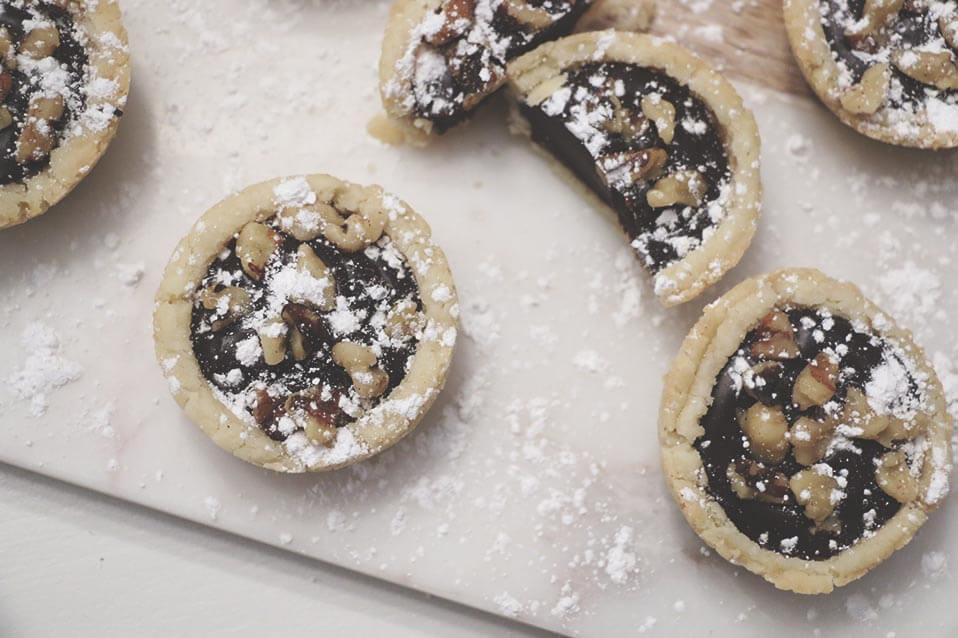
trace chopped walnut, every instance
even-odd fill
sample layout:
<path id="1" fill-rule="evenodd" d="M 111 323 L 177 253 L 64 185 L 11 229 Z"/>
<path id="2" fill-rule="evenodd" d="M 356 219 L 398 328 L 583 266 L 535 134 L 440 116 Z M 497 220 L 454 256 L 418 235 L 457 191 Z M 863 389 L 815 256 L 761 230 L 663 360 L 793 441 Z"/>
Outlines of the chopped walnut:
<path id="1" fill-rule="evenodd" d="M 426 42 L 439 47 L 465 35 L 474 23 L 476 0 L 447 0 L 440 8 L 439 13 L 442 17 L 442 22 L 439 28 L 425 37 Z"/>
<path id="2" fill-rule="evenodd" d="M 287 207 L 280 210 L 276 217 L 279 228 L 299 241 L 310 241 L 320 236 L 326 219 L 335 215 L 335 210 L 327 204 L 321 202 L 317 202 L 311 205 L 302 207 Z"/>
<path id="3" fill-rule="evenodd" d="M 314 250 L 307 244 L 303 242 L 297 249 L 297 269 L 302 272 L 306 272 L 313 278 L 319 281 L 326 281 L 327 283 L 323 290 L 321 302 L 317 304 L 322 311 L 330 311 L 336 308 L 336 292 L 334 279 L 332 273 L 323 261 L 316 255 Z"/>
<path id="4" fill-rule="evenodd" d="M 777 310 L 772 310 L 762 319 L 759 325 L 759 339 L 751 344 L 750 349 L 753 356 L 757 358 L 778 360 L 793 359 L 799 355 L 799 349 L 795 340 L 792 325 L 788 317 L 784 312 Z"/>
<path id="5" fill-rule="evenodd" d="M 749 450 L 754 457 L 761 461 L 769 463 L 779 463 L 783 461 L 788 451 L 788 423 L 781 409 L 767 406 L 761 403 L 756 403 L 743 413 L 740 418 L 740 424 L 742 429 L 749 441 Z"/>
<path id="6" fill-rule="evenodd" d="M 954 49 L 958 50 L 958 13 L 943 14 L 939 19 L 939 29 L 947 44 Z"/>
<path id="7" fill-rule="evenodd" d="M 789 490 L 788 478 L 782 473 L 772 470 L 761 463 L 748 459 L 740 459 L 731 462 L 727 468 L 726 475 L 733 491 L 741 500 L 757 500 L 763 502 L 780 504 L 784 502 Z"/>
<path id="8" fill-rule="evenodd" d="M 386 213 L 377 206 L 370 206 L 362 202 L 351 202 L 344 202 L 345 206 L 329 206 L 318 208 L 319 212 L 324 221 L 322 232 L 327 239 L 345 252 L 356 252 L 379 240 L 384 231 L 386 222 Z M 341 209 L 356 210 L 344 218 Z"/>
<path id="9" fill-rule="evenodd" d="M 528 27 L 536 30 L 543 29 L 549 26 L 554 22 L 554 17 L 543 7 L 531 5 L 527 0 L 503 0 L 503 5 L 507 13 L 519 22 Z"/>
<path id="10" fill-rule="evenodd" d="M 767 405 L 782 403 L 777 395 L 778 383 L 784 369 L 781 363 L 770 361 L 763 361 L 753 366 L 743 376 L 743 389 L 750 397 Z"/>
<path id="11" fill-rule="evenodd" d="M 632 151 L 622 151 L 608 154 L 600 159 L 599 164 L 601 177 L 610 188 L 619 184 L 623 181 L 632 184 L 653 178 L 660 173 L 668 159 L 667 152 L 663 149 L 655 148 Z"/>
<path id="12" fill-rule="evenodd" d="M 251 300 L 249 293 L 242 288 L 234 286 L 223 287 L 211 286 L 200 292 L 199 299 L 203 307 L 208 310 L 218 310 L 217 315 L 221 317 L 210 322 L 212 330 L 216 332 L 229 325 L 250 310 Z"/>
<path id="13" fill-rule="evenodd" d="M 262 350 L 265 363 L 270 366 L 277 365 L 285 360 L 286 356 L 286 348 L 288 329 L 284 322 L 279 320 L 271 320 L 258 330 Z"/>
<path id="14" fill-rule="evenodd" d="M 827 451 L 835 429 L 835 423 L 831 420 L 818 420 L 800 416 L 792 426 L 789 432 L 789 437 L 796 462 L 804 466 L 811 466 L 823 459 Z"/>
<path id="15" fill-rule="evenodd" d="M 36 59 L 40 59 L 45 58 L 53 54 L 60 44 L 59 34 L 56 28 L 51 25 L 44 25 L 35 27 L 29 31 L 20 44 L 20 53 L 24 54 Z"/>
<path id="16" fill-rule="evenodd" d="M 845 34 L 853 41 L 862 39 L 867 36 L 873 35 L 890 23 L 893 17 L 897 16 L 903 8 L 905 0 L 865 0 L 862 16 L 861 27 L 852 32 Z"/>
<path id="17" fill-rule="evenodd" d="M 64 99 L 59 95 L 53 98 L 47 97 L 35 97 L 31 99 L 28 109 L 27 119 L 19 138 L 17 146 L 17 162 L 23 164 L 41 159 L 49 155 L 55 145 L 55 133 L 51 125 L 63 116 L 65 109 Z"/>
<path id="18" fill-rule="evenodd" d="M 919 487 L 917 479 L 912 475 L 905 456 L 901 451 L 892 451 L 882 456 L 876 463 L 875 479 L 880 488 L 887 494 L 900 503 L 907 503 L 913 501 L 918 497 Z"/>
<path id="19" fill-rule="evenodd" d="M 885 103 L 889 90 L 891 74 L 888 64 L 882 63 L 873 66 L 866 70 L 859 83 L 844 92 L 840 98 L 843 108 L 852 113 L 867 115 L 874 114 Z"/>
<path id="20" fill-rule="evenodd" d="M 366 399 L 377 397 L 383 394 L 387 388 L 389 379 L 387 374 L 377 364 L 377 358 L 371 348 L 350 342 L 341 342 L 332 347 L 332 355 L 335 362 L 344 368 L 351 378 L 357 395 Z"/>
<path id="21" fill-rule="evenodd" d="M 838 364 L 827 353 L 821 352 L 800 372 L 793 387 L 792 400 L 800 409 L 804 410 L 810 407 L 822 405 L 831 399 L 835 392 L 838 375 Z"/>
<path id="22" fill-rule="evenodd" d="M 958 89 L 958 67 L 954 62 L 954 55 L 948 51 L 936 52 L 913 50 L 898 51 L 893 56 L 893 63 L 904 74 L 924 84 L 932 85 L 942 90 L 951 90 Z"/>
<path id="23" fill-rule="evenodd" d="M 336 403 L 332 401 L 325 401 L 308 393 L 289 395 L 284 405 L 285 414 L 290 417 L 296 425 L 303 430 L 307 438 L 312 444 L 322 446 L 331 446 L 335 441 L 337 433 L 336 422 L 341 412 Z"/>
<path id="24" fill-rule="evenodd" d="M 250 222 L 243 227 L 236 241 L 235 252 L 240 261 L 244 272 L 252 278 L 258 281 L 262 279 L 268 261 L 281 242 L 281 238 L 279 234 L 273 231 L 263 224 L 256 222 Z"/>
<path id="25" fill-rule="evenodd" d="M 886 447 L 891 447 L 894 442 L 914 438 L 923 433 L 927 424 L 923 415 L 918 415 L 909 421 L 897 418 L 893 415 L 879 415 L 872 409 L 863 393 L 855 387 L 847 391 L 841 418 L 843 424 L 857 430 L 861 430 L 861 434 L 856 433 L 854 438 L 859 438 L 877 441 Z"/>
<path id="26" fill-rule="evenodd" d="M 413 301 L 407 300 L 403 300 L 397 304 L 392 308 L 387 316 L 384 328 L 385 333 L 392 339 L 402 339 L 415 336 L 422 327 L 425 319 Z"/>
<path id="27" fill-rule="evenodd" d="M 795 496 L 798 503 L 803 506 L 806 517 L 817 522 L 823 521 L 831 515 L 834 509 L 833 495 L 837 492 L 839 485 L 833 477 L 821 474 L 815 469 L 806 469 L 797 473 L 790 478 L 789 483 L 791 489 Z"/>
<path id="28" fill-rule="evenodd" d="M 624 106 L 613 91 L 611 95 L 611 100 L 613 104 L 613 118 L 604 122 L 604 127 L 608 132 L 620 134 L 626 139 L 634 139 L 640 136 L 645 132 L 649 125 L 649 119 L 641 112 L 636 112 L 631 109 Z"/>
<path id="29" fill-rule="evenodd" d="M 669 102 L 661 98 L 654 99 L 646 95 L 641 102 L 642 110 L 646 117 L 655 124 L 660 138 L 668 145 L 674 140 L 675 122 L 675 107 Z"/>
<path id="30" fill-rule="evenodd" d="M 286 304 L 283 309 L 281 315 L 288 329 L 288 341 L 292 355 L 298 361 L 305 360 L 310 353 L 310 344 L 327 343 L 332 340 L 326 320 L 316 310 L 303 304 L 290 302 Z"/>
<path id="31" fill-rule="evenodd" d="M 655 185 L 647 194 L 647 203 L 653 208 L 661 208 L 675 205 L 679 205 L 698 207 L 701 203 L 706 191 L 706 187 L 703 178 L 697 171 L 689 170 L 684 170 L 657 180 Z"/>

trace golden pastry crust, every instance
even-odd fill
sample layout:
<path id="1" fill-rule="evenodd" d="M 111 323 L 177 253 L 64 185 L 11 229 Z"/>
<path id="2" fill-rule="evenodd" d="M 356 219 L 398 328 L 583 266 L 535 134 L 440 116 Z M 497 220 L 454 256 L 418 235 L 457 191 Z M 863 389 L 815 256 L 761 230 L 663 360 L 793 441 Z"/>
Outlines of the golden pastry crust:
<path id="1" fill-rule="evenodd" d="M 843 123 L 869 138 L 886 143 L 900 146 L 927 149 L 941 149 L 958 147 L 958 105 L 953 106 L 952 123 L 937 127 L 929 112 L 930 99 L 914 114 L 893 108 L 886 101 L 872 113 L 856 113 L 843 106 L 843 96 L 855 88 L 840 67 L 825 35 L 820 0 L 783 0 L 785 27 L 794 56 L 807 82 L 820 99 Z"/>
<path id="2" fill-rule="evenodd" d="M 707 308 L 682 345 L 666 378 L 659 420 L 659 431 L 663 465 L 668 486 L 687 521 L 701 538 L 726 559 L 761 576 L 779 588 L 805 594 L 827 593 L 860 577 L 908 542 L 943 498 L 951 465 L 950 443 L 953 423 L 947 412 L 941 385 L 910 333 L 900 328 L 853 285 L 831 279 L 816 270 L 788 269 L 745 280 Z M 902 505 L 899 511 L 874 534 L 828 559 L 819 561 L 790 557 L 764 548 L 737 529 L 718 502 L 709 493 L 702 460 L 693 443 L 706 432 L 699 423 L 709 408 L 716 378 L 746 336 L 769 311 L 784 304 L 823 308 L 858 323 L 905 349 L 925 378 L 928 403 L 927 453 L 920 471 L 918 498 Z"/>
<path id="3" fill-rule="evenodd" d="M 0 186 L 0 229 L 20 224 L 43 213 L 66 196 L 91 170 L 103 154 L 116 132 L 122 110 L 125 106 L 130 84 L 130 70 L 127 34 L 123 25 L 121 12 L 116 0 L 72 0 L 63 4 L 73 17 L 75 22 L 89 37 L 85 45 L 91 76 L 86 85 L 96 82 L 96 88 L 87 92 L 85 110 L 50 155 L 49 167 L 21 183 L 13 183 Z"/>
<path id="4" fill-rule="evenodd" d="M 511 89 L 521 101 L 538 88 L 560 77 L 567 68 L 577 64 L 600 61 L 621 62 L 659 69 L 688 88 L 712 110 L 721 128 L 732 174 L 730 199 L 727 204 L 724 217 L 711 236 L 699 247 L 655 275 L 655 293 L 666 307 L 688 302 L 714 283 L 739 262 L 754 236 L 761 207 L 762 191 L 759 162 L 760 140 L 755 119 L 731 84 L 704 61 L 677 44 L 647 35 L 612 31 L 601 31 L 574 35 L 543 45 L 519 58 L 509 65 L 507 72 Z M 600 203 L 599 199 L 556 160 L 562 176 L 587 193 L 591 202 Z M 515 130 L 530 136 L 530 128 L 514 108 Z"/>
<path id="5" fill-rule="evenodd" d="M 453 353 L 458 321 L 458 301 L 450 269 L 441 249 L 432 242 L 429 225 L 407 205 L 376 186 L 366 187 L 348 183 L 326 175 L 312 175 L 304 177 L 320 203 L 336 203 L 337 208 L 348 204 L 348 210 L 386 212 L 385 234 L 406 260 L 416 278 L 426 324 L 402 382 L 375 406 L 344 427 L 338 428 L 335 444 L 329 449 L 290 450 L 287 445 L 270 439 L 252 420 L 242 419 L 220 400 L 201 371 L 191 341 L 191 322 L 195 290 L 224 246 L 249 222 L 270 220 L 278 211 L 274 193 L 282 178 L 258 184 L 220 202 L 200 218 L 174 252 L 157 293 L 154 315 L 155 352 L 177 402 L 198 426 L 221 447 L 247 462 L 280 472 L 310 472 L 331 470 L 368 458 L 393 445 L 415 427 L 437 397 L 444 384 Z M 442 288 L 443 294 L 432 294 Z"/>

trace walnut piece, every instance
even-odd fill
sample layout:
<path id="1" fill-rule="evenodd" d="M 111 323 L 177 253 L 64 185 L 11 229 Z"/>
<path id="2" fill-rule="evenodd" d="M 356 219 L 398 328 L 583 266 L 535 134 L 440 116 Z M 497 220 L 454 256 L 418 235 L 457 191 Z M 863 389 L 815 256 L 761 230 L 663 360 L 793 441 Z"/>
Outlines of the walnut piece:
<path id="1" fill-rule="evenodd" d="M 615 94 L 613 88 L 610 98 L 613 105 L 613 118 L 604 122 L 603 126 L 608 132 L 620 134 L 626 139 L 634 139 L 642 135 L 647 129 L 649 125 L 649 121 L 643 112 L 637 112 L 624 106 Z"/>
<path id="2" fill-rule="evenodd" d="M 442 46 L 465 35 L 474 23 L 476 0 L 447 0 L 441 7 L 439 13 L 442 17 L 442 22 L 439 28 L 425 37 L 426 42 L 436 46 Z"/>
<path id="3" fill-rule="evenodd" d="M 387 388 L 389 379 L 387 374 L 379 367 L 375 353 L 369 347 L 349 342 L 341 342 L 333 346 L 332 353 L 334 361 L 345 369 L 352 379 L 354 389 L 359 397 L 366 399 L 372 398 L 382 395 Z"/>
<path id="4" fill-rule="evenodd" d="M 939 19 L 939 29 L 947 44 L 954 49 L 958 50 L 958 13 L 952 13 L 948 14 L 943 14 Z"/>
<path id="5" fill-rule="evenodd" d="M 653 178 L 660 173 L 668 159 L 667 152 L 663 149 L 655 148 L 632 151 L 622 151 L 608 154 L 598 161 L 600 175 L 608 187 L 612 188 L 621 186 L 623 182 L 629 185 Z"/>
<path id="6" fill-rule="evenodd" d="M 792 400 L 800 409 L 805 410 L 812 406 L 822 405 L 831 399 L 835 392 L 838 375 L 838 364 L 827 353 L 821 352 L 800 372 L 793 387 Z"/>
<path id="7" fill-rule="evenodd" d="M 647 203 L 653 208 L 659 208 L 678 205 L 697 207 L 701 204 L 706 191 L 706 187 L 703 178 L 697 171 L 689 170 L 684 170 L 657 180 L 655 185 L 647 194 Z"/>
<path id="8" fill-rule="evenodd" d="M 835 423 L 831 420 L 818 420 L 800 416 L 792 426 L 789 432 L 789 437 L 796 462 L 804 466 L 811 466 L 823 459 L 831 441 L 835 428 Z"/>
<path id="9" fill-rule="evenodd" d="M 953 54 L 947 51 L 936 52 L 913 50 L 897 51 L 893 56 L 893 63 L 904 74 L 924 84 L 931 85 L 942 90 L 951 90 L 958 89 L 958 68 L 955 64 Z"/>
<path id="10" fill-rule="evenodd" d="M 532 5 L 526 0 L 503 0 L 503 5 L 507 13 L 512 17 L 525 26 L 536 30 L 543 29 L 551 25 L 554 21 L 553 16 L 544 8 Z"/>
<path id="11" fill-rule="evenodd" d="M 783 311 L 773 309 L 759 322 L 759 338 L 751 344 L 750 349 L 753 356 L 757 358 L 779 360 L 793 359 L 799 355 L 799 349 L 795 340 L 792 325 L 787 315 Z"/>
<path id="12" fill-rule="evenodd" d="M 245 273 L 255 280 L 260 281 L 265 273 L 265 266 L 281 242 L 281 236 L 263 224 L 256 222 L 249 222 L 242 228 L 236 241 L 235 250 L 237 256 Z"/>
<path id="13" fill-rule="evenodd" d="M 362 249 L 379 240 L 384 231 L 386 220 L 386 213 L 378 207 L 371 207 L 367 205 L 360 210 L 351 213 L 344 217 L 340 210 L 333 206 L 329 206 L 318 208 L 320 214 L 324 221 L 322 232 L 325 237 L 339 248 L 346 252 L 355 252 Z"/>
<path id="14" fill-rule="evenodd" d="M 387 316 L 384 331 L 391 339 L 403 339 L 413 337 L 422 329 L 425 319 L 415 303 L 410 300 L 403 300 L 392 308 Z"/>
<path id="15" fill-rule="evenodd" d="M 875 479 L 880 488 L 887 494 L 900 503 L 908 503 L 918 498 L 919 486 L 917 479 L 911 474 L 905 455 L 897 450 L 885 454 L 876 463 Z"/>
<path id="16" fill-rule="evenodd" d="M 297 426 L 302 429 L 310 443 L 321 446 L 333 446 L 337 433 L 336 421 L 341 411 L 334 401 L 324 401 L 307 393 L 289 395 L 284 405 L 286 415 L 290 417 Z"/>
<path id="17" fill-rule="evenodd" d="M 788 478 L 782 473 L 772 470 L 760 463 L 750 459 L 741 459 L 731 462 L 727 468 L 726 475 L 730 482 L 733 492 L 742 500 L 757 500 L 763 502 L 780 504 L 784 502 L 789 490 Z"/>
<path id="18" fill-rule="evenodd" d="M 286 348 L 288 328 L 284 322 L 277 319 L 268 322 L 258 330 L 262 350 L 265 363 L 270 366 L 277 365 L 285 360 L 286 356 Z"/>
<path id="19" fill-rule="evenodd" d="M 642 110 L 646 117 L 655 124 L 660 138 L 668 145 L 674 140 L 675 122 L 675 115 L 676 111 L 674 105 L 660 97 L 656 98 L 644 96 L 641 103 Z"/>
<path id="20" fill-rule="evenodd" d="M 927 420 L 921 413 L 908 421 L 898 418 L 893 415 L 879 415 L 870 406 L 865 395 L 856 388 L 851 388 L 847 392 L 841 418 L 844 425 L 861 430 L 861 434 L 855 434 L 853 438 L 859 438 L 877 441 L 886 447 L 891 448 L 894 442 L 914 438 L 923 433 L 927 425 Z"/>
<path id="21" fill-rule="evenodd" d="M 251 305 L 251 299 L 249 293 L 242 288 L 234 286 L 221 287 L 211 286 L 201 291 L 199 299 L 203 307 L 208 310 L 217 310 L 216 316 L 221 317 L 210 322 L 212 330 L 216 332 L 229 325 L 248 311 Z"/>
<path id="22" fill-rule="evenodd" d="M 276 217 L 279 228 L 299 241 L 310 241 L 320 236 L 326 219 L 335 215 L 335 210 L 327 204 L 321 202 L 317 202 L 311 205 L 300 207 L 286 207 L 279 211 Z"/>
<path id="23" fill-rule="evenodd" d="M 867 36 L 875 34 L 891 22 L 893 17 L 897 16 L 903 8 L 905 0 L 866 0 L 864 5 L 861 24 L 860 28 L 847 34 L 851 40 L 860 40 Z"/>
<path id="24" fill-rule="evenodd" d="M 17 149 L 17 162 L 22 164 L 43 159 L 52 151 L 55 143 L 55 132 L 51 125 L 63 116 L 65 109 L 65 103 L 62 96 L 54 97 L 35 97 L 31 99 L 28 109 L 27 118 L 18 140 Z"/>
<path id="25" fill-rule="evenodd" d="M 326 282 L 322 295 L 322 299 L 317 305 L 320 310 L 331 311 L 336 308 L 336 293 L 335 282 L 332 273 L 324 262 L 316 255 L 314 250 L 308 244 L 304 243 L 297 248 L 297 270 L 307 273 L 314 279 Z"/>
<path id="26" fill-rule="evenodd" d="M 36 59 L 41 59 L 49 56 L 53 54 L 60 44 L 59 34 L 56 28 L 50 24 L 38 26 L 30 30 L 21 42 L 19 49 L 21 53 Z"/>
<path id="27" fill-rule="evenodd" d="M 866 115 L 871 115 L 878 111 L 885 102 L 889 91 L 891 74 L 889 64 L 881 63 L 873 66 L 866 70 L 859 83 L 845 91 L 839 98 L 843 108 L 852 113 Z"/>
<path id="28" fill-rule="evenodd" d="M 834 510 L 833 495 L 839 487 L 837 482 L 833 477 L 821 474 L 815 468 L 800 471 L 789 479 L 790 488 L 795 495 L 797 502 L 804 507 L 805 517 L 817 522 L 823 521 L 831 515 Z"/>
<path id="29" fill-rule="evenodd" d="M 788 428 L 788 423 L 781 409 L 767 406 L 761 403 L 755 403 L 740 416 L 740 425 L 749 441 L 749 449 L 752 455 L 760 461 L 773 464 L 782 462 L 787 454 L 789 444 L 787 436 Z"/>

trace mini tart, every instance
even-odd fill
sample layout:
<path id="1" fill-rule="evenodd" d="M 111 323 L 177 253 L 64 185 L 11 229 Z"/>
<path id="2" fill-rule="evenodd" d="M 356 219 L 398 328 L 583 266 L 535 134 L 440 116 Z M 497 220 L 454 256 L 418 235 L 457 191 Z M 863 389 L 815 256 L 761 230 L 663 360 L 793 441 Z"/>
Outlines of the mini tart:
<path id="1" fill-rule="evenodd" d="M 704 541 L 728 560 L 764 577 L 778 588 L 806 594 L 824 593 L 857 579 L 907 543 L 948 491 L 951 462 L 950 438 L 953 428 L 938 379 L 908 332 L 899 328 L 853 285 L 832 280 L 816 270 L 785 270 L 746 280 L 710 306 L 687 337 L 666 378 L 660 416 L 660 440 L 666 480 L 687 521 Z"/>
<path id="2" fill-rule="evenodd" d="M 387 115 L 402 127 L 408 141 L 421 144 L 428 142 L 431 134 L 440 134 L 465 120 L 478 105 L 504 84 L 506 63 L 542 42 L 571 32 L 576 22 L 592 4 L 592 0 L 397 0 L 392 9 L 385 33 L 380 63 L 380 91 Z"/>
<path id="3" fill-rule="evenodd" d="M 322 174 L 258 183 L 216 205 L 202 217 L 175 250 L 157 294 L 154 324 L 156 354 L 175 398 L 191 419 L 217 444 L 245 461 L 279 472 L 326 471 L 365 459 L 391 446 L 415 427 L 443 387 L 457 335 L 458 300 L 445 254 L 432 242 L 428 224 L 403 202 L 378 187 L 359 187 Z"/>
<path id="4" fill-rule="evenodd" d="M 958 1 L 932 2 L 925 0 L 784 0 L 784 17 L 790 44 L 805 78 L 819 97 L 844 123 L 870 138 L 895 145 L 932 149 L 958 147 Z"/>
<path id="5" fill-rule="evenodd" d="M 509 85 L 515 97 L 514 128 L 531 139 L 574 184 L 582 186 L 588 197 L 613 211 L 641 262 L 654 277 L 654 290 L 666 307 L 693 299 L 739 261 L 754 235 L 760 208 L 759 136 L 755 120 L 731 85 L 703 61 L 676 44 L 641 34 L 604 31 L 574 35 L 542 46 L 517 59 L 508 66 Z"/>
<path id="6" fill-rule="evenodd" d="M 126 32 L 116 0 L 1 0 L 0 5 L 0 151 L 0 229 L 18 224 L 41 214 L 65 196 L 91 171 L 115 134 L 129 91 L 130 71 Z"/>

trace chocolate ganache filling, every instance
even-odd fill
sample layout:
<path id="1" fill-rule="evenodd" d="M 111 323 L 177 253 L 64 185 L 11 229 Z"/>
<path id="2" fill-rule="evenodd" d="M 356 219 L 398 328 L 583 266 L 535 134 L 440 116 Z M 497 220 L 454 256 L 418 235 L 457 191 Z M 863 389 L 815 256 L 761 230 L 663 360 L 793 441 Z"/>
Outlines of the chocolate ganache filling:
<path id="1" fill-rule="evenodd" d="M 888 341 L 826 311 L 802 307 L 791 307 L 772 312 L 750 333 L 720 373 L 712 393 L 712 403 L 700 423 L 705 432 L 694 444 L 702 459 L 708 480 L 708 490 L 738 529 L 750 539 L 774 552 L 810 560 L 826 560 L 874 533 L 900 510 L 900 503 L 885 490 L 876 468 L 900 452 L 907 454 L 907 440 L 920 434 L 918 405 L 922 402 L 920 386 L 906 356 L 892 348 Z M 813 497 L 811 484 L 825 486 L 824 500 L 814 504 Z M 878 434 L 871 425 L 891 418 L 893 423 Z M 883 410 L 898 416 L 879 416 L 869 407 L 884 402 Z"/>
<path id="2" fill-rule="evenodd" d="M 951 52 L 952 62 L 958 54 L 953 37 L 944 36 L 949 24 L 946 17 L 929 10 L 929 4 L 923 0 L 902 2 L 897 13 L 870 18 L 865 14 L 866 0 L 819 0 L 822 11 L 822 26 L 828 43 L 839 64 L 846 68 L 856 83 L 860 81 L 867 70 L 877 63 L 891 61 L 890 70 L 895 86 L 888 96 L 889 105 L 894 108 L 918 104 L 926 100 L 929 90 L 955 96 L 956 90 L 932 85 L 900 70 L 895 62 L 896 56 L 902 52 L 926 48 L 930 45 L 940 44 L 941 53 Z M 891 6 L 896 5 L 893 1 L 884 4 Z"/>
<path id="3" fill-rule="evenodd" d="M 414 336 L 397 337 L 386 335 L 385 319 L 394 308 L 406 306 L 416 315 L 422 310 L 417 283 L 405 260 L 385 234 L 379 241 L 358 252 L 346 252 L 321 236 L 303 243 L 280 231 L 274 219 L 267 223 L 278 244 L 259 279 L 250 276 L 237 253 L 237 239 L 233 238 L 210 267 L 195 296 L 191 327 L 193 349 L 203 375 L 222 395 L 237 401 L 273 440 L 285 440 L 292 432 L 284 416 L 296 402 L 326 423 L 340 427 L 353 420 L 348 405 L 372 408 L 404 379 L 418 342 Z M 281 289 L 292 280 L 305 244 L 328 269 L 328 278 L 335 291 L 328 306 L 299 300 Z M 389 379 L 370 396 L 357 395 L 354 380 L 334 354 L 335 345 L 346 341 L 375 351 L 374 363 Z M 264 328 L 264 318 L 277 314 L 281 316 L 266 320 L 280 325 L 279 332 L 289 343 L 289 352 L 278 362 L 268 363 L 262 335 L 270 335 L 270 327 Z"/>
<path id="4" fill-rule="evenodd" d="M 442 133 L 466 119 L 477 104 L 501 85 L 508 62 L 542 43 L 568 34 L 578 20 L 591 4 L 590 0 L 446 0 L 427 20 L 421 28 L 421 40 L 414 64 L 414 111 L 417 116 L 430 121 L 436 133 Z"/>
<path id="5" fill-rule="evenodd" d="M 565 84 L 539 105 L 520 104 L 521 112 L 529 123 L 533 140 L 549 151 L 615 211 L 620 222 L 645 266 L 654 273 L 681 259 L 700 245 L 723 217 L 722 200 L 727 197 L 731 174 L 723 133 L 711 109 L 687 87 L 659 70 L 618 62 L 589 63 L 567 70 Z M 661 191 L 662 177 L 672 181 L 686 190 L 683 197 L 651 198 L 650 191 Z"/>
<path id="6" fill-rule="evenodd" d="M 88 64 L 87 54 L 77 35 L 77 27 L 69 11 L 48 2 L 7 1 L 0 3 L 0 103 L 0 184 L 21 183 L 49 167 L 50 152 L 58 143 L 68 122 L 84 110 L 85 98 L 82 88 Z M 46 103 L 38 103 L 39 98 L 45 98 Z"/>

